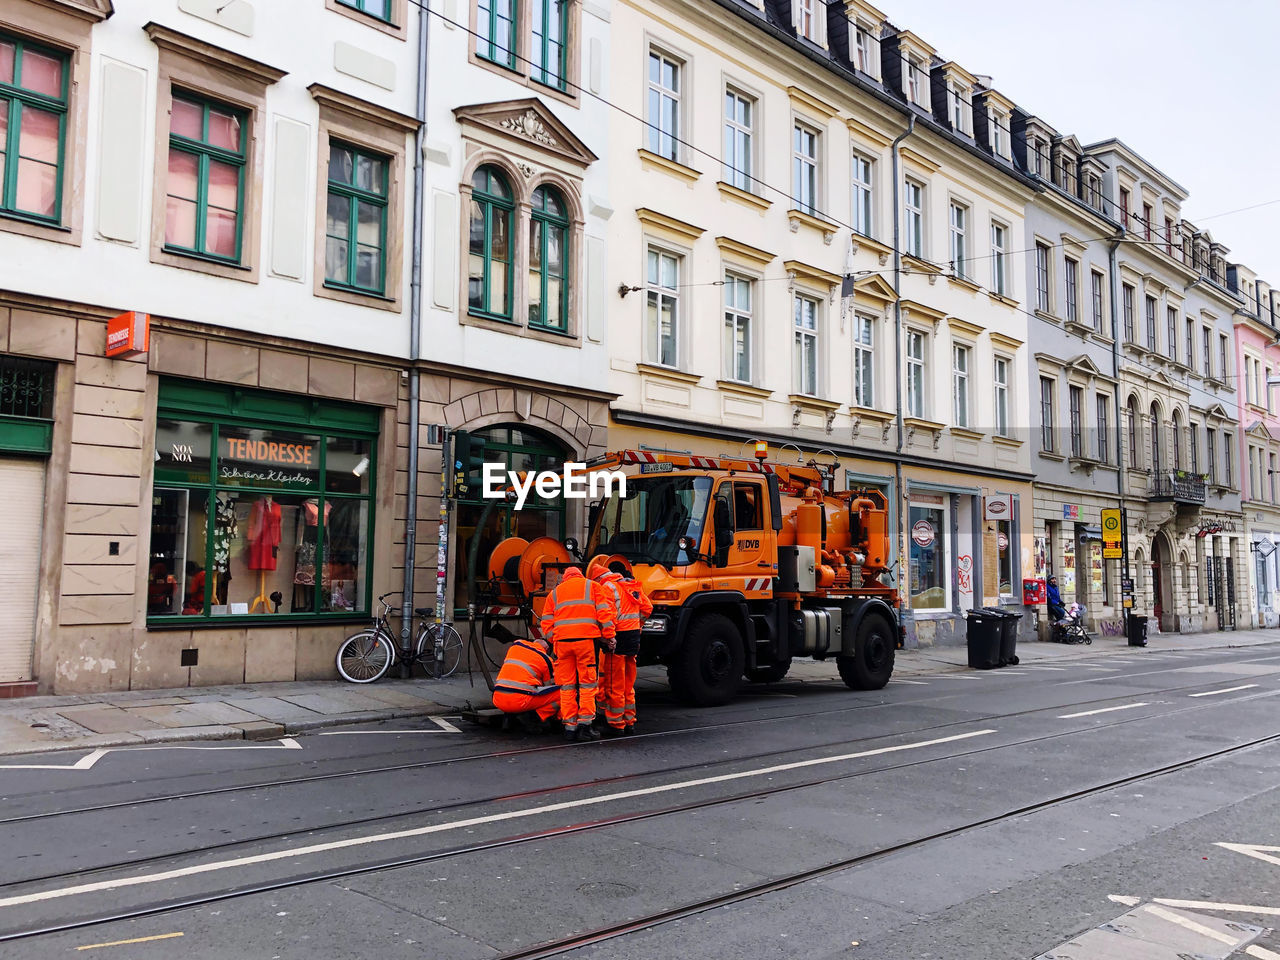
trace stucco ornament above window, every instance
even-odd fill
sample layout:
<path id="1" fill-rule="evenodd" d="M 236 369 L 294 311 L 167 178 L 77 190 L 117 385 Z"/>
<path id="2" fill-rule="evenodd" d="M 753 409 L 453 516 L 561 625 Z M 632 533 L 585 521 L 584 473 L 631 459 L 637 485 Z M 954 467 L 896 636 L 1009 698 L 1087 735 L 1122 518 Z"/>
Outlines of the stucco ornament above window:
<path id="1" fill-rule="evenodd" d="M 501 126 L 525 137 L 550 147 L 555 147 L 559 145 L 557 140 L 550 134 L 532 109 L 518 116 L 510 116 L 500 121 Z"/>

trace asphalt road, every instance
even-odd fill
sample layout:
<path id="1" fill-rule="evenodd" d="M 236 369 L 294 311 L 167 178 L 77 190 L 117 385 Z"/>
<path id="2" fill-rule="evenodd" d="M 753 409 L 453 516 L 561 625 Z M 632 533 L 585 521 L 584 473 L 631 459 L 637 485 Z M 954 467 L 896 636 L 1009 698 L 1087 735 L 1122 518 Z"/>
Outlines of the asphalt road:
<path id="1" fill-rule="evenodd" d="M 581 745 L 424 718 L 269 742 L 196 744 L 12 758 L 0 763 L 0 959 L 82 955 L 92 958 L 504 958 L 570 955 L 582 958 L 847 958 L 851 960 L 994 960 L 1048 956 L 1079 960 L 1246 956 L 1280 960 L 1280 873 L 1280 645 L 1176 654 L 1144 650 L 1098 660 L 919 678 L 867 694 L 813 684 L 758 687 L 728 708 L 689 711 L 656 697 L 640 702 L 641 736 Z"/>

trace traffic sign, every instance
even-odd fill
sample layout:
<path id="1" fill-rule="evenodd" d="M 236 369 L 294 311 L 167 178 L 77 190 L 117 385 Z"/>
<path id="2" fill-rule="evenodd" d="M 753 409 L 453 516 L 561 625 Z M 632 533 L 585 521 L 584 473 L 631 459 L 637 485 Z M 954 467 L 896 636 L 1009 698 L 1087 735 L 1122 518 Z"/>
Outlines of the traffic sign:
<path id="1" fill-rule="evenodd" d="M 1104 546 L 1102 551 L 1103 559 L 1123 559 L 1123 551 L 1121 547 Z"/>
<path id="2" fill-rule="evenodd" d="M 1102 538 L 1107 547 L 1120 543 L 1122 539 L 1121 509 L 1103 509 L 1101 513 Z"/>

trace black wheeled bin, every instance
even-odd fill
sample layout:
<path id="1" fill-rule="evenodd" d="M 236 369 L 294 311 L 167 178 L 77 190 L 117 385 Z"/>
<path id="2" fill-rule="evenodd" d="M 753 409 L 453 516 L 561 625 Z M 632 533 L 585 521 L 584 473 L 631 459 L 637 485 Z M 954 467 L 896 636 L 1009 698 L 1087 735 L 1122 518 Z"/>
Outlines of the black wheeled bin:
<path id="1" fill-rule="evenodd" d="M 1127 620 L 1127 634 L 1129 646 L 1146 647 L 1148 640 L 1148 616 L 1129 614 Z"/>
<path id="2" fill-rule="evenodd" d="M 968 663 L 971 668 L 980 669 L 991 669 L 1002 666 L 1000 652 L 1001 620 L 987 612 L 980 609 L 973 609 L 967 615 L 967 635 Z"/>
<path id="3" fill-rule="evenodd" d="M 1002 608 L 981 608 L 986 612 L 997 618 L 1000 626 L 1000 657 L 1001 665 L 1011 665 L 1017 663 L 1016 650 L 1017 632 L 1021 614 Z"/>

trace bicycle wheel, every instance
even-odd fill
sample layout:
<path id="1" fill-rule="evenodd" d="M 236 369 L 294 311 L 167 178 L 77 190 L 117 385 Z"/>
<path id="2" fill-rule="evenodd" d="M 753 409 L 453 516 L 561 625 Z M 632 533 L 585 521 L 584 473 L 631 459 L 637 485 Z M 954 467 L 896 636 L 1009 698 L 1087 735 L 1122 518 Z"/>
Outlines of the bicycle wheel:
<path id="1" fill-rule="evenodd" d="M 336 667 L 343 679 L 353 683 L 372 683 L 385 675 L 395 659 L 395 651 L 387 637 L 380 631 L 364 630 L 348 638 L 340 645 L 336 657 Z"/>
<path id="2" fill-rule="evenodd" d="M 451 625 L 439 622 L 435 622 L 426 625 L 419 631 L 417 641 L 417 658 L 429 676 L 442 678 L 452 675 L 456 670 L 461 660 L 463 645 L 460 635 Z M 438 662 L 436 656 L 436 644 L 437 632 L 440 636 L 440 652 Z"/>

